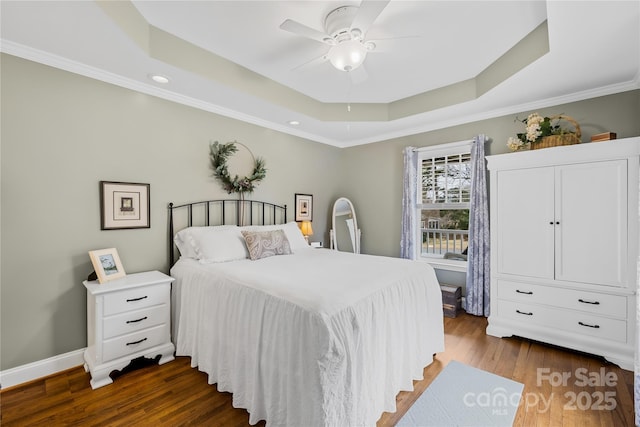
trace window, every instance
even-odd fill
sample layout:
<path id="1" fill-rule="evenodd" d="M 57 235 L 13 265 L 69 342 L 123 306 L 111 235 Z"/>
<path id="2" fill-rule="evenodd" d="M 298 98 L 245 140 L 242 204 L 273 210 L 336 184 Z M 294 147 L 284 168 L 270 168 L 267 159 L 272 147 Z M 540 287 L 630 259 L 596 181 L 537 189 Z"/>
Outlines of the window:
<path id="1" fill-rule="evenodd" d="M 456 254 L 466 254 L 468 243 L 470 197 L 471 189 L 471 165 L 470 153 L 472 140 L 418 149 L 417 200 L 418 218 L 418 249 L 420 257 L 457 258 Z"/>

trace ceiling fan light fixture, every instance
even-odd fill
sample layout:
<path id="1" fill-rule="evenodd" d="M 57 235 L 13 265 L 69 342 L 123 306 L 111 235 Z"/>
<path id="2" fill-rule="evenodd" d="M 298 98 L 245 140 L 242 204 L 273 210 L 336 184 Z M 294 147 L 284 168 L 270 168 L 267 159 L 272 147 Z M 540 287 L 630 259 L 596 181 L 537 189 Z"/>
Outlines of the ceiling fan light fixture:
<path id="1" fill-rule="evenodd" d="M 344 71 L 351 71 L 359 67 L 364 62 L 368 50 L 362 42 L 358 40 L 349 40 L 334 46 L 330 49 L 327 56 L 332 65 L 339 70 Z"/>

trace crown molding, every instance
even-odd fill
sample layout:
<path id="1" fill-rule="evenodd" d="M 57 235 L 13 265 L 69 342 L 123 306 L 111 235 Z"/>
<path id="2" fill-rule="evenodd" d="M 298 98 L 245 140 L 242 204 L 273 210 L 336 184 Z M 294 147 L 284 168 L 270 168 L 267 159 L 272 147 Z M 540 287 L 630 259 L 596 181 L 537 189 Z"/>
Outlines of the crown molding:
<path id="1" fill-rule="evenodd" d="M 375 137 L 346 140 L 337 140 L 306 132 L 244 113 L 163 89 L 74 61 L 59 56 L 6 40 L 0 38 L 0 52 L 5 53 L 63 70 L 153 96 L 262 127 L 316 142 L 322 143 L 340 148 L 346 148 L 398 138 L 507 115 L 604 96 L 639 89 L 640 85 L 640 70 L 632 80 L 620 83 L 525 103 L 511 105 L 500 108 L 452 118 L 428 122 L 428 112 L 416 116 L 424 116 L 427 123 L 417 126 L 408 126 L 400 130 L 384 133 L 378 133 Z M 399 120 L 413 120 L 413 116 Z"/>
<path id="2" fill-rule="evenodd" d="M 0 52 L 8 54 L 73 73 L 149 95 L 216 114 L 302 138 L 338 147 L 342 142 L 288 127 L 283 124 L 273 122 L 241 112 L 173 92 L 128 78 L 94 67 L 56 55 L 6 40 L 0 38 Z"/>
<path id="3" fill-rule="evenodd" d="M 559 96 L 525 103 L 511 105 L 500 108 L 443 120 L 434 121 L 423 125 L 408 128 L 397 131 L 382 134 L 378 134 L 375 138 L 366 138 L 351 141 L 342 145 L 343 148 L 361 145 L 433 131 L 459 125 L 520 113 L 526 111 L 550 107 L 578 101 L 640 89 L 640 72 L 634 79 L 629 81 Z"/>

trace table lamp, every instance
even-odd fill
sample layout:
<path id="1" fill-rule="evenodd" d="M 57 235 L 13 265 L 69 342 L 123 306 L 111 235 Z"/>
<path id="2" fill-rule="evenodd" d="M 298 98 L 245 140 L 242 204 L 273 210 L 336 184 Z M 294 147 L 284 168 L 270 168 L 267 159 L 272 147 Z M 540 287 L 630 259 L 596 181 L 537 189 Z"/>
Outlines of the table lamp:
<path id="1" fill-rule="evenodd" d="M 309 242 L 309 236 L 313 234 L 313 231 L 312 226 L 310 221 L 303 221 L 301 224 L 300 228 L 303 235 L 308 244 Z"/>

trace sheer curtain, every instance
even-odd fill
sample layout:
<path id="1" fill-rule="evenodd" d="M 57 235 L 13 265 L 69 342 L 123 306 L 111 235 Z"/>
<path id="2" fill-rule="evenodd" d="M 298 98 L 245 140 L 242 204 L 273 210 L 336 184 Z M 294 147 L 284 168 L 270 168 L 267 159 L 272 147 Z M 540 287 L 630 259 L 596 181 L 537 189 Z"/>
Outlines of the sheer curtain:
<path id="1" fill-rule="evenodd" d="M 416 259 L 415 240 L 417 223 L 416 212 L 417 182 L 417 153 L 414 147 L 406 147 L 403 152 L 404 158 L 403 190 L 402 207 L 402 223 L 401 240 L 400 244 L 401 248 L 401 258 L 412 259 Z"/>
<path id="2" fill-rule="evenodd" d="M 474 142 L 471 149 L 471 197 L 469 219 L 469 230 L 468 261 L 466 283 L 466 311 L 471 314 L 482 316 L 489 316 L 490 288 L 490 249 L 489 220 L 484 147 L 487 138 L 481 134 L 474 138 Z"/>

